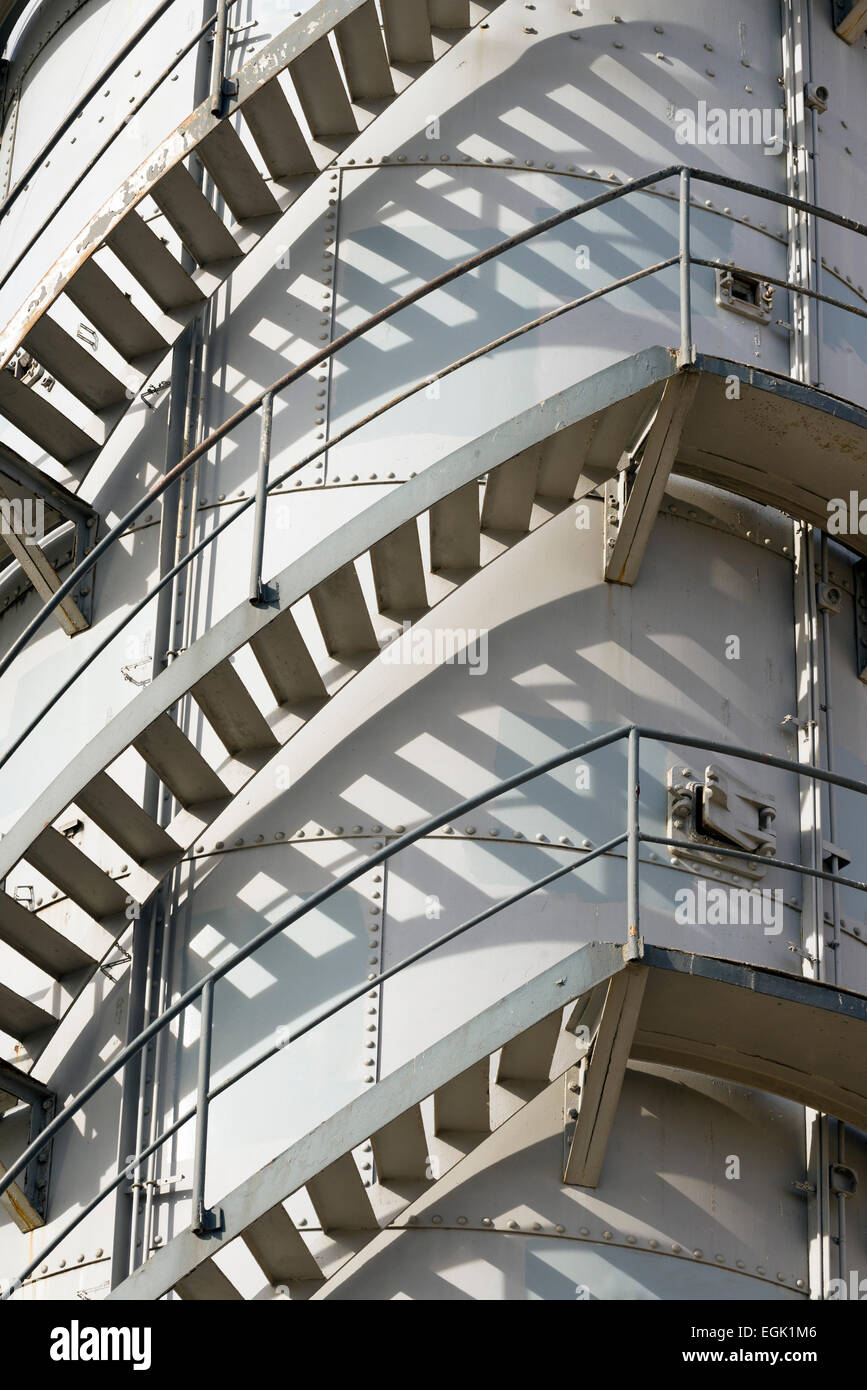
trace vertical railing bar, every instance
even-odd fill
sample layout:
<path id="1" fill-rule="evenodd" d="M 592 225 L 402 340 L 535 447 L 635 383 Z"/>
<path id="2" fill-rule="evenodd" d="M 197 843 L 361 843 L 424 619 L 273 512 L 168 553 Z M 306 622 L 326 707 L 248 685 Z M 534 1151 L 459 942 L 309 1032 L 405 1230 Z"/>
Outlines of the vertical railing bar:
<path id="1" fill-rule="evenodd" d="M 691 294 L 691 243 L 690 200 L 691 178 L 689 170 L 683 167 L 680 176 L 680 207 L 679 230 L 681 340 L 678 365 L 682 367 L 692 362 L 692 317 Z"/>
<path id="2" fill-rule="evenodd" d="M 214 981 L 208 981 L 203 988 L 200 1027 L 196 1110 L 197 1114 L 194 1159 L 192 1229 L 196 1234 L 202 1234 L 212 1228 L 205 1202 L 205 1187 L 206 1175 L 213 1013 Z"/>
<path id="3" fill-rule="evenodd" d="M 637 959 L 640 955 L 639 884 L 640 817 L 639 812 L 640 790 L 640 737 L 638 728 L 632 727 L 628 736 L 627 774 L 628 788 L 627 817 L 627 928 L 626 959 Z"/>
<path id="4" fill-rule="evenodd" d="M 223 92 L 229 0 L 217 0 L 216 13 L 216 23 L 212 56 L 211 81 L 211 113 L 216 116 L 223 116 Z"/>
<path id="5" fill-rule="evenodd" d="M 262 580 L 262 570 L 264 554 L 265 528 L 268 496 L 267 487 L 271 451 L 274 394 L 269 392 L 265 395 L 262 404 L 258 466 L 254 520 L 249 599 L 251 603 L 261 605 L 265 598 Z"/>

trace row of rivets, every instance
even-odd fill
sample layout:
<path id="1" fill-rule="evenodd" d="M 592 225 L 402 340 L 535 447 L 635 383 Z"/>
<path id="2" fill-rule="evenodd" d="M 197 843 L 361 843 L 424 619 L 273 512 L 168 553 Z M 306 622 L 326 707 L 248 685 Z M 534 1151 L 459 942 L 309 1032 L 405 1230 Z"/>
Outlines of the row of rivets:
<path id="1" fill-rule="evenodd" d="M 501 1234 L 507 1231 L 529 1234 L 567 1235 L 569 1239 L 587 1240 L 596 1244 L 599 1240 L 638 1247 L 645 1243 L 643 1238 L 632 1235 L 616 1237 L 614 1232 L 606 1227 L 597 1238 L 587 1227 L 579 1227 L 577 1234 L 569 1233 L 563 1224 L 547 1225 L 540 1222 L 522 1223 L 514 1219 L 501 1219 L 500 1223 L 489 1217 L 482 1217 L 477 1224 L 462 1214 L 454 1219 L 454 1226 L 479 1230 L 496 1231 Z M 675 1242 L 670 1244 L 653 1238 L 646 1241 L 647 1249 L 701 1261 L 710 1259 L 701 1248 L 690 1250 Z M 441 1214 L 434 1214 L 429 1217 L 412 1215 L 407 1218 L 407 1225 L 417 1227 L 428 1219 L 433 1226 L 445 1226 L 449 1228 L 451 1224 Z M 747 1266 L 745 1260 L 738 1260 L 733 1264 L 728 1264 L 724 1255 L 717 1253 L 713 1256 L 713 1263 L 747 1273 Z M 775 1278 L 780 1282 L 793 1284 L 799 1288 L 804 1288 L 804 1280 L 799 1277 L 791 1277 L 778 1270 Z M 758 1265 L 753 1272 L 762 1277 L 769 1277 L 765 1266 Z"/>

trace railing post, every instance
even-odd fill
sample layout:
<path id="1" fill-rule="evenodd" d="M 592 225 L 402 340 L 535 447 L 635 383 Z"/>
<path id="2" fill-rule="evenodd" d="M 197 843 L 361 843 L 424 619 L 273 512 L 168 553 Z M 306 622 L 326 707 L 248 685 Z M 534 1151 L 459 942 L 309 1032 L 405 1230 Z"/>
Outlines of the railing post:
<path id="1" fill-rule="evenodd" d="M 627 960 L 639 959 L 642 953 L 642 946 L 639 927 L 639 871 L 640 825 L 639 811 L 640 795 L 640 742 L 638 730 L 634 727 L 629 731 L 628 744 L 627 779 L 628 783 L 627 822 L 627 904 L 628 926 L 627 940 L 624 954 Z"/>
<path id="2" fill-rule="evenodd" d="M 677 364 L 682 367 L 693 361 L 691 291 L 691 240 L 690 201 L 691 179 L 689 170 L 684 168 L 680 175 L 680 212 L 679 225 L 681 341 Z"/>
<path id="3" fill-rule="evenodd" d="M 211 81 L 211 113 L 216 116 L 223 116 L 224 78 L 229 0 L 217 0 L 216 13 L 216 22 L 212 54 Z"/>
<path id="4" fill-rule="evenodd" d="M 257 606 L 267 606 L 275 602 L 277 592 L 263 584 L 262 578 L 267 502 L 267 484 L 271 453 L 274 395 L 270 392 L 263 397 L 262 407 L 258 466 L 249 598 L 251 603 Z"/>
<path id="5" fill-rule="evenodd" d="M 220 1228 L 220 1213 L 218 1209 L 210 1210 L 205 1205 L 205 1192 L 211 1061 L 214 981 L 208 980 L 202 991 L 201 1026 L 199 1045 L 196 1113 L 197 1117 L 194 1160 L 192 1230 L 196 1235 L 205 1235 Z"/>

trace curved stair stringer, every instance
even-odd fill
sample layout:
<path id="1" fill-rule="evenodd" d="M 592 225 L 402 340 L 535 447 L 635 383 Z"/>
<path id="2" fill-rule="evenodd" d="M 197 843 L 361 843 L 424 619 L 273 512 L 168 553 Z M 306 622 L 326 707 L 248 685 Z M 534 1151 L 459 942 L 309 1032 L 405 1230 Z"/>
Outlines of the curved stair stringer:
<path id="1" fill-rule="evenodd" d="M 660 348 L 580 383 L 540 403 L 437 462 L 353 518 L 276 576 L 280 605 L 267 609 L 243 602 L 183 652 L 79 753 L 0 841 L 0 877 L 24 860 L 80 909 L 91 937 L 74 939 L 0 892 L 0 939 L 57 980 L 68 975 L 77 998 L 94 971 L 100 954 L 127 929 L 129 900 L 144 906 L 165 878 L 255 776 L 355 672 L 381 654 L 374 624 L 376 612 L 415 619 L 433 606 L 429 591 L 446 571 L 456 584 L 466 582 L 487 563 L 572 503 L 581 483 L 584 493 L 610 474 L 649 402 L 673 370 L 670 352 Z M 68 1019 L 75 998 L 56 1014 L 0 988 L 0 1027 L 25 1043 L 38 1062 L 33 1074 L 48 1077 L 69 1037 L 57 1033 L 61 1018 Z M 168 829 L 157 825 L 107 771 L 130 746 L 166 784 L 181 808 Z M 99 827 L 130 861 L 122 882 L 109 876 L 89 855 L 65 839 L 52 824 L 73 804 Z M 190 694 L 227 752 L 225 761 L 213 767 L 173 721 L 169 711 Z M 330 656 L 348 664 L 328 689 L 290 610 L 309 597 Z M 264 714 L 230 660 L 247 647 L 269 685 L 276 706 Z M 372 604 L 363 592 L 356 567 L 359 558 L 371 565 L 376 593 Z M 430 528 L 430 570 L 424 568 L 418 524 L 427 514 Z M 480 507 L 478 478 L 487 475 Z M 94 937 L 104 944 L 100 953 L 89 943 Z"/>
<path id="2" fill-rule="evenodd" d="M 103 204 L 37 284 L 0 333 L 0 413 L 48 455 L 68 466 L 88 467 L 172 344 L 260 239 L 340 157 L 342 151 L 455 45 L 436 56 L 432 36 L 456 35 L 454 43 L 473 29 L 469 0 L 384 0 L 382 27 L 373 0 L 317 0 L 310 9 L 254 55 L 232 77 L 237 89 L 220 115 L 212 113 L 210 96 L 164 139 Z M 110 369 L 47 313 L 64 295 L 124 359 L 124 370 Z M 48 371 L 72 398 L 74 419 L 61 399 L 55 404 L 4 369 L 20 348 Z M 149 195 L 191 257 L 196 269 L 189 273 L 136 209 Z M 182 162 L 197 154 L 226 205 L 225 219 L 214 209 Z M 94 258 L 103 247 L 111 251 L 131 277 L 132 293 L 127 294 Z M 267 172 L 263 175 L 231 122 L 239 113 Z M 310 133 L 303 131 L 279 80 L 283 74 L 291 87 Z M 489 14 L 500 0 L 486 0 L 482 8 Z"/>
<path id="3" fill-rule="evenodd" d="M 867 998 L 820 982 L 737 961 L 644 944 L 628 947 L 592 942 L 509 994 L 387 1076 L 235 1189 L 220 1205 L 224 1223 L 218 1236 L 206 1240 L 185 1229 L 108 1296 L 116 1300 L 161 1298 L 172 1289 L 183 1298 L 217 1300 L 263 1297 L 260 1278 L 294 1298 L 326 1298 L 452 1187 L 484 1163 L 485 1145 L 552 1083 L 584 1057 L 578 1097 L 564 1121 L 566 1146 L 562 1183 L 596 1188 L 629 1059 L 714 1076 L 827 1113 L 863 1131 L 867 1124 Z M 305 1189 L 322 1229 L 295 1223 L 284 1205 Z M 228 1272 L 213 1258 L 240 1236 L 255 1266 L 227 1257 Z M 372 1152 L 375 1172 L 367 1185 L 352 1154 L 363 1146 Z M 445 1171 L 431 1171 L 445 1148 Z"/>
<path id="4" fill-rule="evenodd" d="M 292 1286 L 304 1296 L 323 1284 L 326 1275 L 281 1203 L 305 1187 L 324 1229 L 361 1248 L 382 1231 L 351 1152 L 370 1138 L 381 1174 L 390 1154 L 403 1172 L 390 1175 L 401 1185 L 409 1182 L 429 1188 L 427 1146 L 418 1108 L 432 1096 L 441 1131 L 472 1149 L 488 1135 L 488 1076 L 491 1057 L 524 1039 L 537 1051 L 539 1030 L 543 1030 L 552 1055 L 560 1034 L 563 1009 L 627 968 L 622 945 L 592 942 L 519 987 L 385 1077 L 245 1181 L 221 1201 L 223 1228 L 215 1239 L 201 1239 L 187 1229 L 176 1236 L 108 1296 L 112 1300 L 155 1300 L 173 1290 L 190 1299 L 235 1299 L 243 1297 L 212 1258 L 236 1238 L 242 1237 L 268 1280 L 274 1286 Z M 549 1082 L 547 1076 L 529 1089 L 534 1094 Z"/>

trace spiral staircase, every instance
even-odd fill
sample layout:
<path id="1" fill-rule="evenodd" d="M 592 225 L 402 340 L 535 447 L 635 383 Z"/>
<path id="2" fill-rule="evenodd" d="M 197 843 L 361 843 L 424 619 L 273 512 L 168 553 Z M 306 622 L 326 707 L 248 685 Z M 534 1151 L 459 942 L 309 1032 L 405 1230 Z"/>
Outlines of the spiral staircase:
<path id="1" fill-rule="evenodd" d="M 535 406 L 396 488 L 273 577 L 278 602 L 263 608 L 244 601 L 173 661 L 81 750 L 0 841 L 0 881 L 25 865 L 45 879 L 52 908 L 34 911 L 0 891 L 0 941 L 41 973 L 40 1002 L 0 981 L 0 1026 L 34 1062 L 45 1050 L 109 949 L 180 861 L 208 839 L 248 786 L 357 674 L 379 658 L 396 627 L 421 623 L 457 589 L 613 475 L 664 395 L 674 370 L 670 353 L 660 348 L 647 353 L 627 389 L 591 380 Z M 80 480 L 172 344 L 253 247 L 353 138 L 470 29 L 470 0 L 381 0 L 380 13 L 372 0 L 321 0 L 243 66 L 220 115 L 206 101 L 134 172 L 48 272 L 0 336 L 0 414 L 32 444 Z M 320 1297 L 415 1216 L 443 1176 L 486 1149 L 493 1136 L 576 1062 L 574 1030 L 588 1010 L 595 1016 L 594 1046 L 615 975 L 644 979 L 647 964 L 625 963 L 619 947 L 595 944 L 524 986 L 378 1084 L 223 1200 L 220 1249 L 241 1238 L 266 1282 L 296 1297 Z M 185 1230 L 113 1293 L 112 1298 L 235 1299 L 254 1295 L 233 1285 L 207 1240 Z M 73 810 L 96 825 L 127 861 L 115 876 L 62 832 Z M 116 349 L 126 368 L 110 372 L 54 315 L 65 299 Z M 178 808 L 170 824 L 161 826 L 123 785 L 143 787 L 151 772 L 170 792 Z M 11 369 L 22 352 L 50 374 L 73 401 L 69 412 Z M 678 1054 L 647 1028 L 632 1052 L 690 1066 L 699 1058 L 694 1039 Z M 201 714 L 223 752 L 211 758 L 183 731 L 189 708 Z M 314 1239 L 302 1234 L 285 1204 L 303 1189 L 319 1220 Z M 212 180 L 223 210 L 209 201 L 186 161 L 194 155 Z M 833 1113 L 846 1113 L 845 1084 L 835 1075 L 824 1098 Z M 194 262 L 186 269 L 159 233 L 162 218 Z M 377 1179 L 366 1187 L 353 1153 L 368 1144 Z M 114 261 L 133 279 L 133 289 L 123 292 L 112 277 Z M 850 1120 L 867 1128 L 867 1103 L 859 1093 Z M 781 1094 L 797 1094 L 794 1082 L 764 1075 Z M 74 908 L 67 930 L 57 924 L 64 901 Z M 838 1051 L 840 1075 L 851 1074 L 852 1056 Z M 712 1041 L 701 1059 L 711 1071 Z M 787 1054 L 780 1071 L 799 1069 Z"/>
<path id="2" fill-rule="evenodd" d="M 264 235 L 361 132 L 471 30 L 471 0 L 382 0 L 381 17 L 373 0 L 320 0 L 251 58 L 225 86 L 219 114 L 209 97 L 115 190 L 29 294 L 0 335 L 0 415 L 26 438 L 29 460 L 5 445 L 0 453 L 3 493 L 25 501 L 59 502 L 64 518 L 74 509 L 56 475 L 58 466 L 78 487 L 133 401 L 142 397 L 166 352 Z M 106 366 L 90 343 L 67 330 L 69 307 L 118 355 Z M 74 593 L 61 615 L 70 634 L 88 626 L 87 587 Z M 45 597 L 58 585 L 46 560 L 30 578 Z M 95 538 L 86 531 L 75 540 L 74 559 L 81 560 Z M 209 174 L 217 197 L 212 200 L 202 190 L 202 172 Z M 185 265 L 169 244 L 186 251 Z M 13 550 L 16 560 L 30 560 L 29 554 Z M 0 560 L 11 548 L 0 540 Z M 495 5 L 475 9 L 482 16 Z"/>

